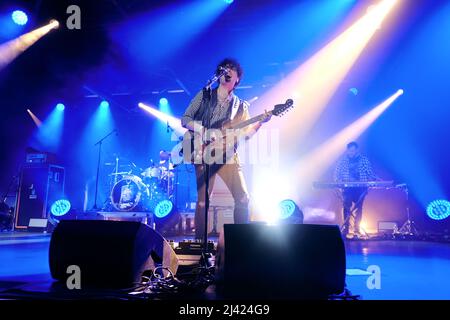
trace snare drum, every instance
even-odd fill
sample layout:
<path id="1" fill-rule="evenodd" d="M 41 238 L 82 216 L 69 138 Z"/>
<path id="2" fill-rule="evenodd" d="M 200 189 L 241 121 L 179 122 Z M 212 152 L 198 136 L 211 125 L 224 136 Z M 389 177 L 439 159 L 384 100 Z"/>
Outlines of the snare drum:
<path id="1" fill-rule="evenodd" d="M 161 179 L 162 175 L 162 171 L 161 167 L 149 167 L 143 171 L 142 175 L 144 178 L 153 179 L 151 178 Z"/>

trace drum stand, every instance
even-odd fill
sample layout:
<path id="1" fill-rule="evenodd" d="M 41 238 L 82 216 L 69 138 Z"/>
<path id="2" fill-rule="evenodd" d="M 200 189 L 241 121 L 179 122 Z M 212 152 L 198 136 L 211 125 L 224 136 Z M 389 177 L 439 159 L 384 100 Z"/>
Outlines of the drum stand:
<path id="1" fill-rule="evenodd" d="M 418 236 L 419 233 L 417 229 L 413 220 L 411 220 L 409 206 L 409 192 L 408 188 L 406 184 L 399 186 L 404 190 L 406 197 L 406 207 L 407 219 L 398 231 L 394 233 L 394 235 L 413 236 Z"/>

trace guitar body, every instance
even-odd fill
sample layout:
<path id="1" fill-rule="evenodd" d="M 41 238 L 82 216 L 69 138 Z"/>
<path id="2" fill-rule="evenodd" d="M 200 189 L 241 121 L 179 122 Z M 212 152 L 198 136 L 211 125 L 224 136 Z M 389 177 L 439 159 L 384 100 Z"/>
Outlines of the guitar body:
<path id="1" fill-rule="evenodd" d="M 225 163 L 229 158 L 233 156 L 237 148 L 239 140 L 242 138 L 241 134 L 241 130 L 256 122 L 261 121 L 269 115 L 281 116 L 293 106 L 293 101 L 289 98 L 285 104 L 279 104 L 275 106 L 273 110 L 244 121 L 232 120 L 225 122 L 221 129 L 210 129 L 203 133 L 203 137 L 199 134 L 189 130 L 184 134 L 183 141 L 183 147 L 181 151 L 185 163 L 201 164 L 205 162 L 209 164 L 216 163 Z"/>
<path id="2" fill-rule="evenodd" d="M 187 163 L 202 164 L 205 160 L 205 154 L 207 154 L 211 157 L 215 158 L 220 157 L 224 163 L 232 156 L 237 148 L 239 139 L 235 135 L 240 131 L 232 129 L 233 122 L 229 122 L 221 128 L 223 129 L 210 129 L 202 139 L 201 135 L 189 130 L 184 134 L 183 141 L 183 152 L 184 162 Z M 214 135 L 215 139 L 210 139 L 209 134 Z M 220 152 L 222 156 L 218 156 Z M 230 130 L 230 132 L 226 131 Z"/>

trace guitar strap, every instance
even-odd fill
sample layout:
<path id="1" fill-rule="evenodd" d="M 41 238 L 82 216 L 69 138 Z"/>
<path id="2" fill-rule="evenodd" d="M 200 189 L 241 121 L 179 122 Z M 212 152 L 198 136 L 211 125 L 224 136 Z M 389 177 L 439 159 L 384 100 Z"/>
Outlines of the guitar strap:
<path id="1" fill-rule="evenodd" d="M 240 104 L 241 106 L 241 101 L 237 96 L 233 94 L 232 107 L 231 113 L 230 120 L 233 120 L 235 117 L 239 110 Z"/>
<path id="2" fill-rule="evenodd" d="M 199 114 L 203 125 L 205 124 L 205 118 L 207 113 L 206 110 L 213 107 L 217 102 L 217 87 L 211 91 L 210 99 L 208 99 L 207 94 L 208 94 L 204 89 L 203 93 L 203 97 L 202 101 L 201 106 L 197 112 L 196 117 L 197 118 Z M 231 105 L 231 109 L 228 113 L 229 120 L 233 121 L 237 116 L 242 114 L 247 106 L 239 97 L 233 94 Z"/>

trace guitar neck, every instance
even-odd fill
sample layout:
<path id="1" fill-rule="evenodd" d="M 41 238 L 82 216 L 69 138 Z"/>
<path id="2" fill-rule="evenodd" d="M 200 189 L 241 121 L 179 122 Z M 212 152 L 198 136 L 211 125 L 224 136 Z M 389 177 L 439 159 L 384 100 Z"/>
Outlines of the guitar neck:
<path id="1" fill-rule="evenodd" d="M 244 121 L 238 123 L 231 126 L 230 129 L 241 129 L 259 121 L 263 120 L 265 118 L 266 114 L 264 113 Z M 267 113 L 272 114 L 272 110 Z"/>

